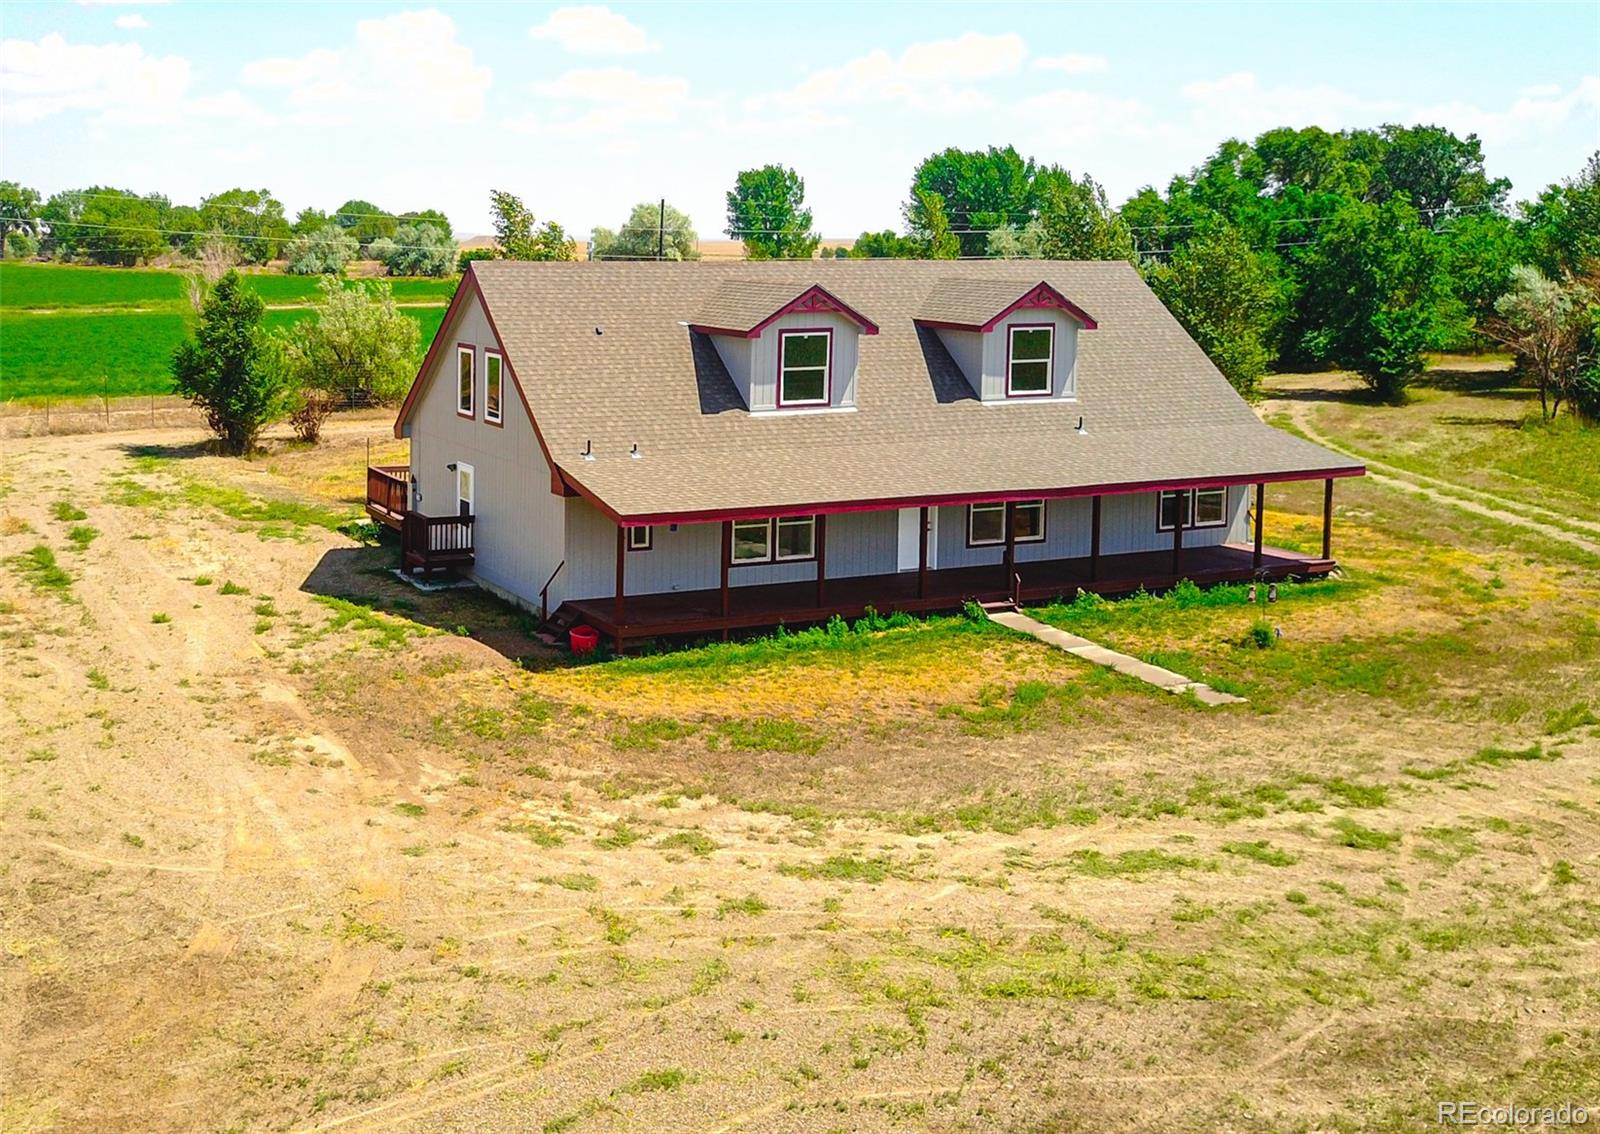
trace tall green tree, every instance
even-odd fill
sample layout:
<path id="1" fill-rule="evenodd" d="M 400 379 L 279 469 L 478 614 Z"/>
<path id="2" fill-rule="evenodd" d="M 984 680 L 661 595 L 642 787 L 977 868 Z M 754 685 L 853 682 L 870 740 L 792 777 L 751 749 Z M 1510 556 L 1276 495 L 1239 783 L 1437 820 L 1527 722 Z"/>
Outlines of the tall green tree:
<path id="1" fill-rule="evenodd" d="M 1236 227 L 1217 224 L 1175 250 L 1166 262 L 1152 265 L 1147 275 L 1154 291 L 1241 395 L 1254 400 L 1259 394 L 1260 381 L 1273 355 L 1283 292 L 1272 261 L 1252 249 Z"/>
<path id="2" fill-rule="evenodd" d="M 540 261 L 577 260 L 576 242 L 567 236 L 563 228 L 553 221 L 536 226 L 536 218 L 519 197 L 507 191 L 491 190 L 491 210 L 498 248 L 503 258 L 515 260 Z"/>
<path id="3" fill-rule="evenodd" d="M 1487 178 L 1481 144 L 1475 133 L 1461 139 L 1446 129 L 1431 125 L 1402 126 L 1390 124 L 1382 128 L 1383 145 L 1377 178 L 1366 199 L 1381 201 L 1397 195 L 1409 200 L 1430 227 L 1438 227 L 1453 211 L 1502 207 L 1511 187 L 1509 180 Z"/>
<path id="4" fill-rule="evenodd" d="M 212 287 L 203 304 L 200 323 L 191 339 L 178 347 L 171 365 L 176 391 L 202 409 L 226 452 L 237 455 L 250 451 L 264 426 L 280 419 L 289 410 L 289 390 L 281 350 L 261 326 L 265 306 L 259 296 L 245 284 L 237 271 L 230 270 Z"/>
<path id="5" fill-rule="evenodd" d="M 958 235 L 960 257 L 986 256 L 989 232 L 1009 226 L 1020 228 L 1038 215 L 1037 167 L 1032 158 L 1023 158 L 1012 145 L 976 150 L 963 150 L 953 147 L 927 157 L 915 169 L 908 203 L 903 211 L 910 234 L 932 247 L 934 218 L 925 211 L 924 201 L 936 198 L 941 204 L 944 223 Z"/>
<path id="6" fill-rule="evenodd" d="M 292 234 L 282 204 L 268 190 L 235 188 L 202 199 L 200 206 L 200 222 L 204 229 L 229 235 L 237 244 L 246 261 L 261 264 L 277 258 Z"/>
<path id="7" fill-rule="evenodd" d="M 900 235 L 888 228 L 879 232 L 863 232 L 855 241 L 848 254 L 850 258 L 923 259 L 926 250 L 924 245 L 914 238 Z"/>
<path id="8" fill-rule="evenodd" d="M 727 193 L 727 235 L 744 243 L 749 259 L 810 259 L 821 239 L 812 229 L 812 213 L 805 205 L 804 182 L 794 170 L 774 164 L 738 173 L 733 190 Z"/>
<path id="9" fill-rule="evenodd" d="M 32 236 L 38 236 L 38 220 L 42 203 L 38 192 L 15 181 L 0 181 L 0 239 L 14 231 L 19 231 Z"/>
<path id="10" fill-rule="evenodd" d="M 1464 314 L 1449 288 L 1440 240 L 1420 223 L 1416 210 L 1407 202 L 1395 196 L 1379 206 L 1352 201 L 1322 227 L 1322 234 L 1307 261 L 1308 274 L 1301 302 L 1318 313 L 1318 325 L 1307 333 L 1307 353 L 1359 374 L 1377 397 L 1394 402 L 1424 367 L 1423 352 L 1458 333 Z"/>
<path id="11" fill-rule="evenodd" d="M 1110 206 L 1103 188 L 1087 174 L 1075 180 L 1067 171 L 1051 166 L 1039 177 L 1038 234 L 1040 254 L 1046 259 L 1089 260 L 1135 259 L 1134 243 L 1127 225 Z"/>
<path id="12" fill-rule="evenodd" d="M 365 249 L 376 239 L 393 236 L 400 223 L 397 217 L 366 200 L 352 199 L 343 203 L 333 215 L 333 219 L 351 235 Z"/>
<path id="13" fill-rule="evenodd" d="M 341 394 L 354 390 L 384 404 L 402 400 L 414 377 L 418 361 L 420 333 L 417 323 L 397 309 L 388 283 L 380 281 L 343 286 L 332 279 L 321 281 L 311 317 L 297 321 L 285 335 L 285 360 L 292 387 Z"/>
<path id="14" fill-rule="evenodd" d="M 1536 199 L 1523 205 L 1518 227 L 1527 242 L 1533 262 L 1549 277 L 1590 273 L 1600 266 L 1600 151 L 1595 151 L 1576 176 L 1546 188 Z"/>
<path id="15" fill-rule="evenodd" d="M 591 234 L 591 256 L 595 259 L 654 259 L 658 257 L 677 261 L 699 259 L 698 237 L 688 216 L 669 204 L 664 209 L 659 201 L 639 203 L 618 231 L 596 227 Z"/>

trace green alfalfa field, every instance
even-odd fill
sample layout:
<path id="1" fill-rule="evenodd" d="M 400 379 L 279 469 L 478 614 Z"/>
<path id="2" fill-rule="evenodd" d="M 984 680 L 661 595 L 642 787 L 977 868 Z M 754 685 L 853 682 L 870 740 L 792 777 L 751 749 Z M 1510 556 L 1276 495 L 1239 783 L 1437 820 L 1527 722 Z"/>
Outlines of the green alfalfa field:
<path id="1" fill-rule="evenodd" d="M 169 359 L 196 322 L 183 274 L 177 271 L 103 268 L 16 262 L 0 263 L 0 401 L 28 401 L 163 394 L 171 390 Z M 249 274 L 248 281 L 268 306 L 268 327 L 288 326 L 310 315 L 320 279 L 264 272 Z M 401 279 L 388 280 L 404 313 L 419 323 L 422 345 L 433 339 L 457 279 Z"/>

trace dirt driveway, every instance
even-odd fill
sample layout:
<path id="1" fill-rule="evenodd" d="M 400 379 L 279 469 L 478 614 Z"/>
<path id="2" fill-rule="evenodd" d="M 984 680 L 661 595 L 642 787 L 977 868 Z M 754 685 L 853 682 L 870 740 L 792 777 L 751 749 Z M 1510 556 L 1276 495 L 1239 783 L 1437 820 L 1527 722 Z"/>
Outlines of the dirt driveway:
<path id="1" fill-rule="evenodd" d="M 0 843 L 0 1131 L 167 1131 L 1431 1129 L 1431 1099 L 1489 1090 L 1493 1101 L 1598 1100 L 1600 742 L 1582 722 L 1526 758 L 1474 761 L 1476 727 L 1449 723 L 1411 733 L 1383 710 L 1205 718 L 1161 695 L 1089 685 L 1061 725 L 978 737 L 932 707 L 873 715 L 864 705 L 891 697 L 870 655 L 836 713 L 869 720 L 844 743 L 762 752 L 726 728 L 718 746 L 688 747 L 654 716 L 631 722 L 593 677 L 593 700 L 466 635 L 381 576 L 381 555 L 317 523 L 242 512 L 222 490 L 338 502 L 344 489 L 294 461 L 236 472 L 198 455 L 150 459 L 152 445 L 187 454 L 192 432 L 29 439 L 8 444 L 0 487 Z M 892 801 L 924 778 L 994 804 L 952 824 L 918 823 Z M 972 647 L 1067 689 L 1089 668 L 1021 643 Z M 1004 820 L 1000 801 L 1048 781 L 1059 794 L 1051 821 Z M 1114 773 L 1150 793 L 1075 819 L 1071 804 Z M 805 801 L 819 782 L 859 784 L 860 810 L 826 815 Z M 951 673 L 945 697 L 981 697 L 982 674 Z M 364 427 L 336 432 L 332 462 L 355 458 Z M 329 597 L 381 590 L 388 614 Z M 668 702 L 677 688 L 668 674 L 647 696 Z M 52 549 L 55 576 L 32 551 Z"/>

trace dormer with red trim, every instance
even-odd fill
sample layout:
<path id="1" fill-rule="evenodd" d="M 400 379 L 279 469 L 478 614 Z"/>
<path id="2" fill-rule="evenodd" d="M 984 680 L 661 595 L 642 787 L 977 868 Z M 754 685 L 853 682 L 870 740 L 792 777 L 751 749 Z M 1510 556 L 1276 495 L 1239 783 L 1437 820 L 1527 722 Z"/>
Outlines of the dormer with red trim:
<path id="1" fill-rule="evenodd" d="M 853 409 L 856 403 L 860 336 L 878 334 L 878 326 L 851 306 L 819 285 L 802 286 L 759 280 L 730 280 L 721 285 L 689 323 L 690 331 L 708 336 L 751 413 L 806 412 Z"/>
<path id="2" fill-rule="evenodd" d="M 1076 399 L 1078 391 L 1077 333 L 1096 329 L 1097 324 L 1089 314 L 1048 283 L 1037 281 L 949 277 L 939 282 L 919 307 L 916 323 L 935 332 L 982 402 L 1000 404 Z"/>

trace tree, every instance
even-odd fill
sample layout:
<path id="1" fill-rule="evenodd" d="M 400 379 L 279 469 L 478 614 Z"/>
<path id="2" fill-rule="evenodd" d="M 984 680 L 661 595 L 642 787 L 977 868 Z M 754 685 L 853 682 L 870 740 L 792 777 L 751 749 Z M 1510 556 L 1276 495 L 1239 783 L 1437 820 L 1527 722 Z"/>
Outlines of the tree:
<path id="1" fill-rule="evenodd" d="M 1380 205 L 1350 202 L 1325 225 L 1308 261 L 1303 303 L 1319 313 L 1319 326 L 1307 334 L 1306 350 L 1311 355 L 1358 373 L 1379 398 L 1398 401 L 1409 382 L 1424 369 L 1423 351 L 1445 340 L 1461 326 L 1461 306 L 1449 292 L 1440 239 L 1420 224 L 1415 208 L 1396 196 Z"/>
<path id="2" fill-rule="evenodd" d="M 1103 188 L 1087 174 L 1074 180 L 1069 172 L 1052 167 L 1040 175 L 1037 237 L 1039 254 L 1048 259 L 1092 260 L 1135 259 L 1132 236 L 1127 226 L 1109 205 Z"/>
<path id="3" fill-rule="evenodd" d="M 1600 259 L 1600 150 L 1588 158 L 1582 171 L 1576 176 L 1544 190 L 1536 200 L 1523 205 L 1519 228 L 1528 243 L 1534 263 L 1548 276 L 1588 273 Z"/>
<path id="4" fill-rule="evenodd" d="M 1453 210 L 1501 207 L 1510 189 L 1509 179 L 1487 179 L 1481 144 L 1475 133 L 1461 139 L 1442 127 L 1427 125 L 1406 127 L 1390 124 L 1382 128 L 1383 145 L 1378 175 L 1367 198 L 1378 202 L 1396 194 L 1409 200 L 1430 227 L 1437 228 Z"/>
<path id="5" fill-rule="evenodd" d="M 41 205 L 41 198 L 38 192 L 15 181 L 0 181 L 0 239 L 16 230 L 33 238 L 38 235 L 38 221 Z"/>
<path id="6" fill-rule="evenodd" d="M 857 238 L 847 255 L 852 258 L 920 259 L 924 257 L 926 250 L 923 244 L 913 238 L 899 235 L 889 228 L 878 233 L 864 232 Z"/>
<path id="7" fill-rule="evenodd" d="M 250 451 L 263 427 L 282 417 L 288 408 L 286 377 L 280 349 L 260 325 L 265 307 L 259 296 L 245 285 L 237 271 L 230 271 L 217 282 L 204 302 L 200 323 L 191 339 L 180 346 L 173 357 L 172 370 L 176 390 L 202 409 L 226 452 L 236 455 Z"/>
<path id="8" fill-rule="evenodd" d="M 453 237 L 453 228 L 447 216 L 442 211 L 431 209 L 404 213 L 398 219 L 400 225 L 425 223 L 431 225 L 447 238 Z"/>
<path id="9" fill-rule="evenodd" d="M 1514 265 L 1528 260 L 1525 240 L 1510 218 L 1497 211 L 1488 210 L 1444 217 L 1436 228 L 1443 241 L 1444 258 L 1443 265 L 1453 293 L 1473 319 L 1480 323 L 1495 315 L 1495 302 L 1511 285 L 1511 271 Z"/>
<path id="10" fill-rule="evenodd" d="M 1587 367 L 1582 348 L 1596 325 L 1592 310 L 1597 298 L 1593 291 L 1579 282 L 1552 280 L 1532 265 L 1518 265 L 1511 270 L 1511 287 L 1495 302 L 1495 316 L 1484 324 L 1488 333 L 1515 353 L 1525 373 L 1538 390 L 1543 420 L 1554 419 L 1563 400 L 1577 398 L 1580 373 Z"/>
<path id="11" fill-rule="evenodd" d="M 950 260 L 960 258 L 962 247 L 960 240 L 952 230 L 945 207 L 945 203 L 940 194 L 929 190 L 917 189 L 915 206 L 922 230 L 924 245 L 923 254 L 927 259 Z"/>
<path id="12" fill-rule="evenodd" d="M 17 229 L 6 233 L 4 240 L 4 254 L 6 259 L 21 260 L 34 258 L 39 252 L 39 241 L 28 232 L 22 229 Z"/>
<path id="13" fill-rule="evenodd" d="M 164 236 L 169 248 L 176 250 L 193 249 L 197 241 L 202 238 L 198 235 L 204 231 L 198 208 L 186 205 L 178 205 L 167 209 L 162 217 Z"/>
<path id="14" fill-rule="evenodd" d="M 287 265 L 285 270 L 290 274 L 309 275 L 327 274 L 334 275 L 342 273 L 348 263 L 359 254 L 359 245 L 347 230 L 336 224 L 328 223 L 315 231 L 297 236 L 290 241 L 286 250 Z"/>
<path id="15" fill-rule="evenodd" d="M 781 259 L 811 259 L 820 239 L 812 229 L 812 212 L 804 206 L 804 182 L 795 171 L 775 164 L 770 164 L 759 168 L 738 172 L 734 189 L 727 193 L 727 235 L 744 243 L 748 257 L 754 260 Z"/>
<path id="16" fill-rule="evenodd" d="M 497 244 L 501 254 L 505 259 L 535 261 L 569 261 L 577 259 L 576 242 L 568 237 L 560 224 L 550 221 L 536 228 L 536 218 L 520 199 L 509 191 L 491 190 L 491 209 Z"/>
<path id="17" fill-rule="evenodd" d="M 379 238 L 369 246 L 369 255 L 384 263 L 389 274 L 400 276 L 446 276 L 456 269 L 457 245 L 446 230 L 442 230 L 427 222 L 400 225 L 393 239 Z"/>
<path id="18" fill-rule="evenodd" d="M 365 250 L 374 240 L 384 237 L 393 237 L 399 225 L 399 219 L 366 200 L 352 199 L 341 205 L 332 218 L 351 235 Z"/>
<path id="19" fill-rule="evenodd" d="M 935 194 L 942 204 L 944 220 L 959 238 L 959 256 L 974 257 L 986 255 L 988 233 L 1007 226 L 1021 227 L 1037 216 L 1037 168 L 1032 158 L 1024 159 L 1012 146 L 966 151 L 953 147 L 927 157 L 914 172 L 909 202 L 904 211 L 910 233 L 931 245 L 933 218 L 923 211 L 922 194 Z"/>
<path id="20" fill-rule="evenodd" d="M 316 232 L 328 224 L 338 222 L 319 209 L 308 207 L 299 210 L 291 227 L 291 231 L 298 236 Z"/>
<path id="21" fill-rule="evenodd" d="M 1241 395 L 1253 399 L 1258 396 L 1260 380 L 1272 358 L 1274 338 L 1281 321 L 1281 287 L 1273 266 L 1264 256 L 1253 251 L 1237 228 L 1218 224 L 1177 249 L 1166 262 L 1153 265 L 1148 272 L 1151 287 Z"/>
<path id="22" fill-rule="evenodd" d="M 635 206 L 621 229 L 615 232 L 604 228 L 593 229 L 591 236 L 591 256 L 595 259 L 656 259 L 660 247 L 660 258 L 671 260 L 694 260 L 699 258 L 698 237 L 687 215 L 668 204 L 664 208 L 660 202 L 644 202 Z"/>
<path id="23" fill-rule="evenodd" d="M 167 248 L 161 230 L 161 200 L 139 196 L 133 192 L 102 187 L 82 191 L 63 239 L 72 255 L 85 257 L 101 264 L 131 266 L 154 258 Z"/>
<path id="24" fill-rule="evenodd" d="M 230 236 L 237 241 L 241 252 L 247 262 L 263 264 L 278 257 L 283 246 L 292 234 L 284 212 L 284 206 L 265 189 L 251 190 L 236 188 L 202 199 L 200 207 L 201 228 Z"/>
<path id="25" fill-rule="evenodd" d="M 393 403 L 404 397 L 416 372 L 420 339 L 419 325 L 396 308 L 390 286 L 382 281 L 344 287 L 329 278 L 319 283 L 320 295 L 313 303 L 313 315 L 295 323 L 287 333 L 284 352 L 293 387 L 342 394 L 353 391 L 378 402 Z"/>
<path id="26" fill-rule="evenodd" d="M 1043 230 L 1039 220 L 1032 220 L 1023 226 L 1009 225 L 1003 226 L 988 233 L 986 256 L 993 259 L 1043 259 Z"/>

